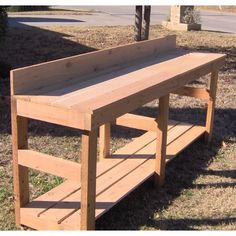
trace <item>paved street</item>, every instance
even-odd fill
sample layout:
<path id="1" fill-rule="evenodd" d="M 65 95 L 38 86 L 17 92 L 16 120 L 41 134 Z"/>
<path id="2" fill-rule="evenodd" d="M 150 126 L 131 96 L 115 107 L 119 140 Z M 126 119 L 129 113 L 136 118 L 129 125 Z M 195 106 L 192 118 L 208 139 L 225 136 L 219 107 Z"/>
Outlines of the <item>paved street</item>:
<path id="1" fill-rule="evenodd" d="M 119 25 L 130 25 L 134 24 L 134 6 L 63 6 L 63 8 L 70 9 L 95 10 L 96 12 L 91 15 L 32 15 L 34 16 L 11 15 L 9 18 L 9 25 L 16 27 L 21 27 L 25 25 L 37 26 L 54 25 L 70 25 L 93 26 L 106 25 L 104 26 L 112 25 L 110 26 Z M 205 11 L 201 11 L 202 30 L 220 31 L 232 33 L 236 33 L 236 14 L 230 13 L 219 12 Z M 166 20 L 169 14 L 169 6 L 152 6 L 151 20 L 151 24 L 160 24 L 164 20 Z"/>

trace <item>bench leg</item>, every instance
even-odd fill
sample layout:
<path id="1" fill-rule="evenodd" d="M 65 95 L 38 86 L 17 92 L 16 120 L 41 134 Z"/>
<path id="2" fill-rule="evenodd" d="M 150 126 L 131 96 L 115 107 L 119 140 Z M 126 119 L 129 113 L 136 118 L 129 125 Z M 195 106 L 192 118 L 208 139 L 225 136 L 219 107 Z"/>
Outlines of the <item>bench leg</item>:
<path id="1" fill-rule="evenodd" d="M 81 230 L 95 230 L 95 210 L 96 188 L 96 174 L 97 152 L 97 130 L 95 131 L 91 131 L 89 132 L 85 131 L 82 136 L 82 146 L 81 169 Z"/>
<path id="2" fill-rule="evenodd" d="M 155 172 L 155 186 L 159 187 L 163 185 L 164 184 L 165 172 L 166 153 L 167 135 L 168 122 L 169 110 L 169 94 L 160 98 L 159 99 L 159 108 L 157 122 L 158 120 L 157 135 L 157 147 L 156 151 Z"/>
<path id="3" fill-rule="evenodd" d="M 110 155 L 110 136 L 111 128 L 110 123 L 106 123 L 108 124 L 105 124 L 100 127 L 99 140 L 99 144 L 100 148 L 99 153 L 99 159 L 100 161 L 106 158 Z"/>
<path id="4" fill-rule="evenodd" d="M 28 168 L 20 165 L 18 165 L 18 149 L 27 149 L 28 147 L 28 137 L 27 133 L 28 125 L 27 118 L 17 116 L 16 102 L 15 99 L 12 99 L 11 107 L 12 111 L 11 110 L 12 120 L 11 119 L 12 127 L 12 132 L 13 154 L 13 167 L 14 189 L 14 194 L 15 212 L 15 216 L 16 224 L 20 226 L 20 208 L 29 202 L 29 187 Z"/>
<path id="5" fill-rule="evenodd" d="M 211 142 L 213 129 L 214 113 L 215 107 L 216 95 L 218 76 L 218 71 L 213 71 L 211 74 L 211 76 L 209 86 L 209 92 L 210 98 L 208 102 L 207 112 L 206 121 L 206 128 L 205 141 L 208 145 Z"/>

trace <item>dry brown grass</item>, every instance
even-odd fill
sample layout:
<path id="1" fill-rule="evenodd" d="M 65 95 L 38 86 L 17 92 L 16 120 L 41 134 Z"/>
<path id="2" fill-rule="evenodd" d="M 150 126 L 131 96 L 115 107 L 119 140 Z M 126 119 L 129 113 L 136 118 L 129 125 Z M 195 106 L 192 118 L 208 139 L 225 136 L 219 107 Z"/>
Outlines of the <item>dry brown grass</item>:
<path id="1" fill-rule="evenodd" d="M 194 143 L 171 162 L 167 168 L 166 185 L 159 191 L 154 190 L 149 182 L 139 188 L 101 218 L 97 223 L 98 229 L 226 229 L 236 229 L 236 155 L 236 65 L 236 58 L 235 35 L 202 31 L 203 32 L 188 32 L 184 33 L 176 32 L 178 39 L 178 44 L 182 47 L 194 50 L 228 53 L 226 64 L 220 72 L 216 109 L 213 144 L 208 148 L 200 140 Z M 0 59 L 14 68 L 98 49 L 115 46 L 133 41 L 133 27 L 75 27 L 53 27 L 17 29 L 10 29 L 5 43 L 0 46 Z M 34 121 L 30 125 L 30 135 L 29 144 L 31 148 L 63 158 L 79 161 L 80 151 L 80 133 L 75 130 Z M 11 144 L 9 106 L 0 106 L 0 220 L 0 229 L 4 230 L 15 229 L 12 193 Z M 180 120 L 204 123 L 205 109 L 206 105 L 198 100 L 171 95 L 171 101 L 170 118 Z M 60 183 L 62 179 L 31 171 L 31 196 L 36 196 Z M 113 127 L 112 132 L 112 149 L 114 150 L 123 145 L 132 138 L 138 136 L 140 132 L 123 128 Z M 155 117 L 158 103 L 154 100 L 136 112 Z M 152 26 L 151 31 L 151 38 L 173 33 L 158 26 Z M 8 80 L 0 80 L 0 95 L 9 93 Z M 205 79 L 201 78 L 193 85 L 202 87 L 205 83 Z"/>

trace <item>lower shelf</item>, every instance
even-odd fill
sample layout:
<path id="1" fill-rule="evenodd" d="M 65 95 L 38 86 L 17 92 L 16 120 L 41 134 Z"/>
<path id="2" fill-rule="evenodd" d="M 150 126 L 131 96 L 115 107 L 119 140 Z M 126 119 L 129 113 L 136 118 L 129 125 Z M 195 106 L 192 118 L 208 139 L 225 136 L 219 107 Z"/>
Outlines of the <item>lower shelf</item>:
<path id="1" fill-rule="evenodd" d="M 96 201 L 96 219 L 111 208 L 129 193 L 154 174 L 156 143 L 156 132 L 150 131 L 135 139 L 124 147 L 118 150 L 109 158 L 107 158 L 97 164 Z M 80 184 L 72 181 L 66 181 L 58 186 L 21 208 L 21 224 L 39 230 L 80 230 L 80 205 L 81 193 Z M 173 121 L 168 126 L 167 149 L 167 162 L 174 157 L 185 148 L 205 132 L 205 127 L 199 126 Z"/>

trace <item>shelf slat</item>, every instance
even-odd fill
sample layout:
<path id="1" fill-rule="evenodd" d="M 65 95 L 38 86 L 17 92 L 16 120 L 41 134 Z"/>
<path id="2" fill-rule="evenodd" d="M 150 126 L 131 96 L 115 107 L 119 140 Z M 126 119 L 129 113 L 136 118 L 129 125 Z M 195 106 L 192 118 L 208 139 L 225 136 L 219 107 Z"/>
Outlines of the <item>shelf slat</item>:
<path id="1" fill-rule="evenodd" d="M 150 131 L 135 139 L 124 147 L 116 151 L 111 158 L 107 158 L 98 163 L 97 167 L 96 208 L 96 219 L 102 215 L 148 178 L 154 174 L 156 143 L 156 133 Z M 45 229 L 80 229 L 80 184 L 77 182 L 66 182 L 31 202 L 25 207 L 21 208 L 22 219 L 21 223 L 30 227 L 42 230 L 41 225 Z M 167 162 L 185 148 L 196 139 L 205 132 L 205 127 L 182 123 L 176 123 L 176 126 L 169 126 L 167 141 Z M 44 226 L 42 222 L 48 222 Z M 39 224 L 35 223 L 33 223 L 39 220 Z M 32 217 L 32 222 L 29 218 Z"/>

